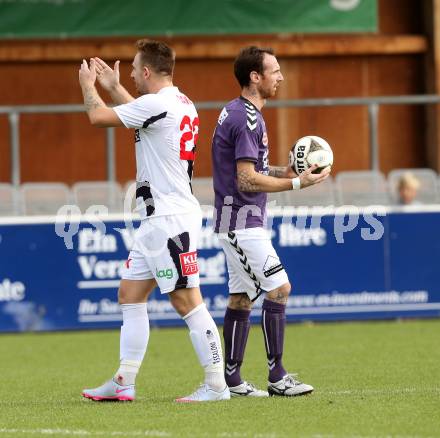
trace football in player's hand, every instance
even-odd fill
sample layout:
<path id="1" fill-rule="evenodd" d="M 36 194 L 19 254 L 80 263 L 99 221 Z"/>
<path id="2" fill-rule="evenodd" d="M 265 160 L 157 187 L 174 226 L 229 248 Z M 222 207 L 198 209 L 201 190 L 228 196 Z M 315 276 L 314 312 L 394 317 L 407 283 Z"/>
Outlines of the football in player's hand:
<path id="1" fill-rule="evenodd" d="M 331 148 L 327 141 L 320 137 L 316 136 L 305 136 L 296 141 L 296 142 L 292 147 L 289 153 L 289 164 L 294 172 L 298 175 L 316 163 L 319 167 L 312 173 L 320 173 L 325 168 L 333 164 L 333 153 Z"/>

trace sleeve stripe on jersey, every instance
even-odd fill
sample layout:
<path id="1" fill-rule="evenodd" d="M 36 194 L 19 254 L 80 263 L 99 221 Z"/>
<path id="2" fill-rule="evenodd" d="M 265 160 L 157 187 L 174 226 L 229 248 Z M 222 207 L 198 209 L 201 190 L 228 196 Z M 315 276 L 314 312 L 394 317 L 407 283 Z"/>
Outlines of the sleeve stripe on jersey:
<path id="1" fill-rule="evenodd" d="M 166 111 L 162 113 L 155 116 L 152 116 L 149 118 L 144 122 L 142 127 L 145 129 L 146 128 L 151 124 L 157 121 L 166 117 L 167 113 Z"/>

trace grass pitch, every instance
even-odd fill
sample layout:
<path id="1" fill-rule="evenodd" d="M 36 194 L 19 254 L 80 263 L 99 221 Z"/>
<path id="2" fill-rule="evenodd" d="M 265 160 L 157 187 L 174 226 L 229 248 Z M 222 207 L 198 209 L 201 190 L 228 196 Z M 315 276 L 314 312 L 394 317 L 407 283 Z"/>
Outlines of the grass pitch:
<path id="1" fill-rule="evenodd" d="M 285 364 L 290 372 L 299 372 L 302 379 L 316 388 L 313 395 L 295 398 L 241 399 L 209 404 L 175 404 L 173 398 L 191 393 L 203 378 L 185 328 L 152 330 L 149 349 L 137 382 L 137 400 L 132 403 L 97 403 L 80 397 L 81 388 L 97 386 L 113 374 L 118 364 L 119 331 L 106 331 L 0 335 L 0 437 L 78 436 L 125 437 L 176 437 L 267 438 L 296 437 L 305 438 L 374 437 L 391 438 L 440 437 L 440 320 L 424 321 L 288 325 L 286 332 Z M 263 339 L 260 327 L 254 326 L 251 331 L 242 376 L 259 386 L 265 388 L 267 375 Z"/>

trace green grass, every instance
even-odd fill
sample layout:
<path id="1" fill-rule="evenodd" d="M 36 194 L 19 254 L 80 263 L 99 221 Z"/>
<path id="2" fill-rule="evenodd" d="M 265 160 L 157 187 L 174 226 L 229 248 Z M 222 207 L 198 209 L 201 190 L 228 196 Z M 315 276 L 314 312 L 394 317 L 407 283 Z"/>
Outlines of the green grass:
<path id="1" fill-rule="evenodd" d="M 290 371 L 299 372 L 302 379 L 316 388 L 313 395 L 299 398 L 239 399 L 219 403 L 177 405 L 173 399 L 193 391 L 203 378 L 185 328 L 152 330 L 149 349 L 137 381 L 137 400 L 133 403 L 95 403 L 80 397 L 81 388 L 99 385 L 113 374 L 118 365 L 119 331 L 106 331 L 0 335 L 0 437 L 75 436 L 126 436 L 258 438 L 301 437 L 307 438 L 366 437 L 398 438 L 440 437 L 440 320 L 425 321 L 288 325 L 286 333 L 285 364 Z M 260 328 L 256 326 L 251 330 L 243 376 L 260 387 L 265 387 L 267 374 L 263 340 Z"/>

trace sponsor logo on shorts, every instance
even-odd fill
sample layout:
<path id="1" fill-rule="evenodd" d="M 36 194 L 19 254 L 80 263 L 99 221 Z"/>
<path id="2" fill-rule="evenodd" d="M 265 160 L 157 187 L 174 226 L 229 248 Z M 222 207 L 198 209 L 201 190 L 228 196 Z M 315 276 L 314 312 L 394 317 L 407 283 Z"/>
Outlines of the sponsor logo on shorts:
<path id="1" fill-rule="evenodd" d="M 128 270 L 130 267 L 130 262 L 133 260 L 131 259 L 130 258 L 126 260 L 125 265 Z"/>
<path id="2" fill-rule="evenodd" d="M 263 271 L 264 275 L 266 278 L 277 273 L 278 272 L 284 269 L 278 258 L 272 256 L 268 256 L 265 263 L 263 267 Z"/>
<path id="3" fill-rule="evenodd" d="M 180 263 L 183 276 L 187 276 L 191 275 L 196 274 L 200 271 L 198 270 L 197 257 L 197 251 L 192 251 L 194 252 L 188 252 L 179 254 Z"/>
<path id="4" fill-rule="evenodd" d="M 156 277 L 159 278 L 164 278 L 169 279 L 173 278 L 173 271 L 174 270 L 170 269 L 157 270 L 157 267 L 156 270 Z"/>

